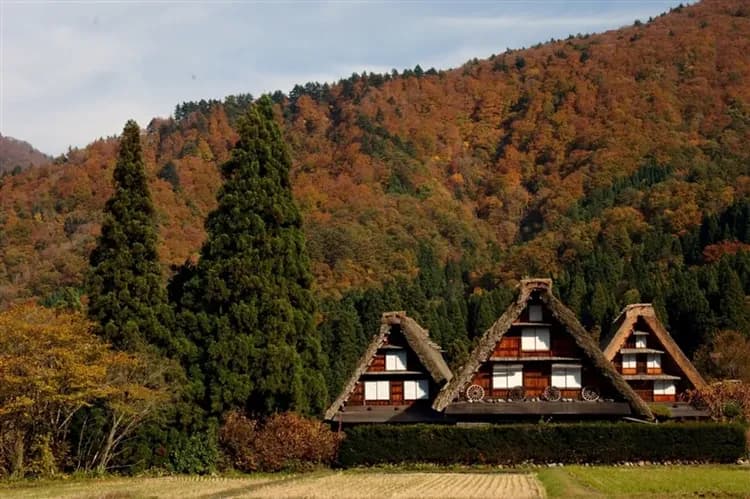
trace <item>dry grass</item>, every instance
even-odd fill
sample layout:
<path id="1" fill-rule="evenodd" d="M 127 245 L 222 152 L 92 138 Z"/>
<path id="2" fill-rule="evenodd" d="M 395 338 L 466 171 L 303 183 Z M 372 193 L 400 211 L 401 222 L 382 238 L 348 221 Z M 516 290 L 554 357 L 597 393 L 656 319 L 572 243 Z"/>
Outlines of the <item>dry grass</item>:
<path id="1" fill-rule="evenodd" d="M 394 473 L 372 472 L 321 472 L 312 474 L 252 478 L 202 478 L 190 477 L 136 478 L 72 481 L 54 481 L 29 484 L 6 485 L 0 488 L 0 496 L 10 498 L 75 498 L 88 499 L 185 498 L 226 498 L 230 497 L 267 498 L 476 498 L 535 498 L 544 496 L 543 486 L 532 474 L 500 473 Z"/>
<path id="2" fill-rule="evenodd" d="M 384 473 L 378 472 L 356 473 L 339 472 L 327 476 L 303 478 L 285 483 L 274 483 L 261 487 L 251 497 L 274 498 L 291 498 L 295 497 L 316 498 L 490 498 L 536 498 L 544 495 L 542 486 L 532 474 L 473 473 Z"/>

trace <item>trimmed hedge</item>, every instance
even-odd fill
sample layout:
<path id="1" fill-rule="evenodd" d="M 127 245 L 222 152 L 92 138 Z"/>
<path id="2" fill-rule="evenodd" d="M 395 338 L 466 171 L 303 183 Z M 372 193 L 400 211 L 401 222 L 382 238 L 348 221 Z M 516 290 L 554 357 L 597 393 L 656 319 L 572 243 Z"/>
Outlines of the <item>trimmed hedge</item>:
<path id="1" fill-rule="evenodd" d="M 542 463 L 598 463 L 602 464 L 635 461 L 663 462 L 668 461 L 732 462 L 746 455 L 745 427 L 739 424 L 698 423 L 637 424 L 631 423 L 583 423 L 579 424 L 540 424 L 494 425 L 471 427 L 435 425 L 383 425 L 359 426 L 349 429 L 340 449 L 339 462 L 344 466 L 369 465 L 387 463 L 424 462 L 443 464 L 518 464 L 527 462 Z"/>

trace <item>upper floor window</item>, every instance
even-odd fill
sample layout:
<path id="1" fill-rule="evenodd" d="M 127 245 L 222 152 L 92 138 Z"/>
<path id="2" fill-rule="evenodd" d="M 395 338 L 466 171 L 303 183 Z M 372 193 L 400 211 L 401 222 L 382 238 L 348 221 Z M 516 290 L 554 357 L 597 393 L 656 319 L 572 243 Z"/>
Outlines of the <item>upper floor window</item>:
<path id="1" fill-rule="evenodd" d="M 646 348 L 647 346 L 647 335 L 643 334 L 636 334 L 635 337 L 635 348 Z"/>
<path id="2" fill-rule="evenodd" d="M 541 305 L 536 304 L 534 305 L 529 305 L 528 309 L 529 311 L 529 321 L 534 322 L 543 322 L 543 310 Z"/>
<path id="3" fill-rule="evenodd" d="M 521 345 L 521 351 L 550 351 L 550 332 L 548 328 L 534 327 L 536 328 L 525 328 L 522 330 Z"/>
<path id="4" fill-rule="evenodd" d="M 647 368 L 650 369 L 661 369 L 661 355 L 659 354 L 648 354 L 647 359 Z"/>
<path id="5" fill-rule="evenodd" d="M 636 369 L 636 355 L 634 354 L 623 354 L 622 359 L 622 368 L 625 369 Z"/>
<path id="6" fill-rule="evenodd" d="M 385 369 L 388 371 L 402 371 L 406 370 L 407 360 L 407 351 L 397 351 L 395 352 L 388 352 L 385 357 Z"/>

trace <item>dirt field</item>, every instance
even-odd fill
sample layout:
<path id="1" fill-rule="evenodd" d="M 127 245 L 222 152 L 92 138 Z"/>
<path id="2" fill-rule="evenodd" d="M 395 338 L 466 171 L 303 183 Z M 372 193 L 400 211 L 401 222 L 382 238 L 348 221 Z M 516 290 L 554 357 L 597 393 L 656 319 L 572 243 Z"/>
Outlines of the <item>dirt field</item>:
<path id="1" fill-rule="evenodd" d="M 9 485 L 0 488 L 0 496 L 7 498 L 83 498 L 129 499 L 158 497 L 163 498 L 299 498 L 533 498 L 544 497 L 542 484 L 532 474 L 510 473 L 399 473 L 363 472 L 322 472 L 307 475 L 248 478 L 204 478 L 182 477 L 113 479 L 73 481 L 52 481 L 35 484 Z"/>

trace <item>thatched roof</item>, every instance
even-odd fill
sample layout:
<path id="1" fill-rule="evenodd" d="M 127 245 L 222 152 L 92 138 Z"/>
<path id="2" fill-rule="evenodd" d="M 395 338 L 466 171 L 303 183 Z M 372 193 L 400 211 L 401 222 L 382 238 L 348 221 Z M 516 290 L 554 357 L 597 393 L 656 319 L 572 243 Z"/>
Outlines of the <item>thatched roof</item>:
<path id="1" fill-rule="evenodd" d="M 694 387 L 699 389 L 705 386 L 706 382 L 677 344 L 657 316 L 653 305 L 649 303 L 627 305 L 620 313 L 613 323 L 612 333 L 602 340 L 604 356 L 611 361 L 632 333 L 639 318 L 645 323 L 662 344 L 664 348 Z"/>
<path id="2" fill-rule="evenodd" d="M 409 346 L 417 356 L 432 378 L 435 383 L 439 385 L 450 380 L 453 375 L 442 355 L 440 346 L 433 342 L 429 337 L 429 333 L 404 312 L 400 311 L 383 313 L 379 332 L 375 335 L 367 349 L 360 359 L 352 375 L 345 385 L 341 393 L 325 413 L 325 420 L 331 420 L 349 397 L 363 373 L 367 371 L 378 350 L 384 343 L 386 338 L 391 332 L 393 326 L 399 326 Z"/>
<path id="3" fill-rule="evenodd" d="M 573 337 L 576 343 L 589 358 L 593 364 L 611 383 L 630 405 L 634 413 L 651 419 L 653 416 L 650 410 L 604 356 L 595 341 L 579 322 L 572 311 L 563 305 L 552 293 L 552 279 L 525 279 L 520 282 L 518 298 L 505 311 L 502 315 L 484 334 L 467 361 L 456 375 L 441 391 L 433 404 L 433 408 L 438 411 L 444 410 L 470 382 L 473 375 L 490 356 L 495 346 L 518 318 L 524 310 L 533 293 L 537 294 L 553 315 Z"/>

